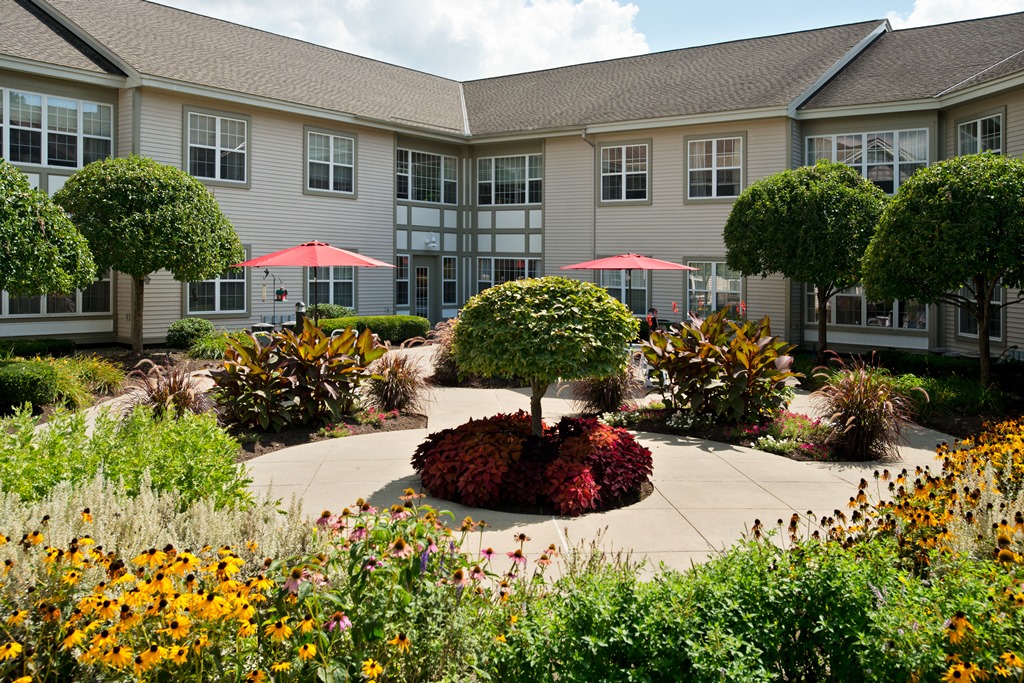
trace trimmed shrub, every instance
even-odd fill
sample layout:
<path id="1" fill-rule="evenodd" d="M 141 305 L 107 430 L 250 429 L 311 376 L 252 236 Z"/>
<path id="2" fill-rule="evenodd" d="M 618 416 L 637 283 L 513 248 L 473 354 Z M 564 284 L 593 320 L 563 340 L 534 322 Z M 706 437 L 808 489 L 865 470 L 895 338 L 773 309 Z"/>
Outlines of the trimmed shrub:
<path id="1" fill-rule="evenodd" d="M 0 410 L 5 412 L 21 406 L 27 402 L 35 409 L 54 403 L 57 397 L 57 372 L 44 362 L 34 361 L 14 361 L 0 365 Z"/>
<path id="2" fill-rule="evenodd" d="M 500 508 L 541 506 L 564 515 L 574 515 L 617 507 L 636 500 L 652 472 L 652 454 L 624 429 L 611 427 L 596 420 L 565 417 L 553 427 L 546 428 L 542 439 L 533 438 L 530 414 L 520 411 L 514 414 L 493 416 L 431 434 L 415 451 L 412 462 L 426 489 L 438 497 L 476 507 Z"/>
<path id="3" fill-rule="evenodd" d="M 166 336 L 166 342 L 169 347 L 183 349 L 189 349 L 196 340 L 205 337 L 215 335 L 215 328 L 212 322 L 204 318 L 190 317 L 174 321 L 168 328 Z"/>
<path id="4" fill-rule="evenodd" d="M 365 384 L 365 398 L 369 406 L 383 412 L 394 411 L 419 410 L 423 401 L 426 384 L 416 358 L 403 353 L 389 352 L 370 365 L 370 370 L 373 374 Z"/>
<path id="5" fill-rule="evenodd" d="M 49 356 L 58 357 L 72 355 L 76 349 L 75 341 L 68 339 L 22 339 L 0 339 L 0 356 L 18 356 L 22 357 L 43 356 Z"/>
<path id="6" fill-rule="evenodd" d="M 406 315 L 387 315 L 385 316 L 360 316 L 326 319 L 319 320 L 319 328 L 328 335 L 340 329 L 354 328 L 358 334 L 368 329 L 382 341 L 394 344 L 399 344 L 416 337 L 425 337 L 430 329 L 430 323 L 426 318 Z"/>
<path id="7" fill-rule="evenodd" d="M 317 317 L 322 321 L 326 319 L 344 318 L 356 316 L 356 312 L 352 309 L 338 304 L 322 303 L 309 305 L 306 310 L 306 315 L 311 318 Z"/>

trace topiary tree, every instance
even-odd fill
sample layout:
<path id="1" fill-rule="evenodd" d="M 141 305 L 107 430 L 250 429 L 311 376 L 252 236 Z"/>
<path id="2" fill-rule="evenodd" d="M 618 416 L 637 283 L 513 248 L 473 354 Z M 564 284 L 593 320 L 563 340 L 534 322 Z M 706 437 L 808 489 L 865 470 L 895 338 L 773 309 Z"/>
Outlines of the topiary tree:
<path id="1" fill-rule="evenodd" d="M 860 282 L 860 261 L 874 232 L 886 200 L 884 192 L 847 165 L 823 160 L 812 166 L 782 172 L 757 181 L 742 192 L 735 202 L 724 229 L 728 265 L 746 275 L 768 275 L 776 272 L 796 281 L 810 284 L 816 288 L 816 306 L 818 325 L 818 359 L 822 363 L 827 345 L 827 303 L 832 295 Z"/>
<path id="2" fill-rule="evenodd" d="M 87 239 L 100 269 L 111 268 L 131 276 L 134 284 L 132 306 L 132 349 L 138 354 L 142 349 L 145 277 L 161 269 L 169 270 L 175 279 L 184 282 L 202 280 L 215 276 L 231 265 L 244 259 L 244 251 L 231 224 L 221 211 L 214 197 L 201 182 L 177 168 L 160 164 L 151 159 L 134 156 L 93 162 L 73 175 L 54 197 L 54 201 L 64 207 Z"/>
<path id="3" fill-rule="evenodd" d="M 4 160 L 0 158 L 0 289 L 23 295 L 34 295 L 52 293 L 67 293 L 86 286 L 96 279 L 96 267 L 85 239 L 60 207 L 51 202 L 45 193 L 31 188 L 25 174 Z"/>
<path id="4" fill-rule="evenodd" d="M 955 157 L 919 171 L 903 184 L 882 216 L 880 224 L 864 258 L 864 281 L 868 296 L 875 298 L 915 298 L 925 303 L 946 302 L 969 314 L 977 323 L 981 381 L 990 383 L 990 345 L 989 322 L 1006 306 L 1024 301 L 1024 294 L 1018 289 L 1024 286 L 1024 160 L 988 153 Z M 1001 287 L 1018 288 L 1016 297 L 1003 303 L 993 303 Z"/>
<path id="5" fill-rule="evenodd" d="M 512 376 L 527 378 L 531 386 L 532 432 L 538 436 L 542 436 L 541 399 L 553 381 L 610 376 L 622 370 L 627 362 L 627 346 L 636 336 L 638 324 L 625 306 L 595 284 L 562 277 L 545 277 L 512 281 L 487 289 L 467 302 L 454 329 L 453 347 L 460 371 L 476 373 L 485 377 Z"/>

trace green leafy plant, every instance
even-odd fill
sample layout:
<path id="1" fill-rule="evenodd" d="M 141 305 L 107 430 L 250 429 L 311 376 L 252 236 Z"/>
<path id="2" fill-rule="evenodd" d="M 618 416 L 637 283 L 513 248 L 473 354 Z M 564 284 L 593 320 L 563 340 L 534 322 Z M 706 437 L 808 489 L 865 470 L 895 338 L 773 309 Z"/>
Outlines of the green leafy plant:
<path id="1" fill-rule="evenodd" d="M 93 404 L 93 395 L 110 396 L 120 390 L 125 380 L 125 373 L 117 366 L 105 359 L 94 355 L 74 355 L 76 356 L 54 358 L 44 357 L 35 358 L 34 362 L 49 365 L 57 374 L 56 402 L 72 409 L 79 409 Z"/>
<path id="2" fill-rule="evenodd" d="M 0 412 L 5 412 L 29 402 L 34 410 L 53 403 L 57 397 L 57 372 L 47 363 L 39 361 L 14 361 L 0 364 Z"/>
<path id="3" fill-rule="evenodd" d="M 419 411 L 422 407 L 426 385 L 422 371 L 416 358 L 404 353 L 389 352 L 374 362 L 370 367 L 372 375 L 365 384 L 364 397 L 369 406 L 380 411 Z"/>
<path id="4" fill-rule="evenodd" d="M 886 371 L 860 357 L 848 362 L 836 357 L 841 370 L 833 373 L 822 373 L 828 381 L 811 396 L 828 418 L 832 430 L 827 442 L 830 454 L 838 460 L 877 460 L 896 456 L 903 428 L 911 423 L 914 407 L 913 400 L 895 385 Z M 919 387 L 914 389 L 927 398 L 926 394 Z"/>
<path id="5" fill-rule="evenodd" d="M 319 320 L 319 327 L 328 335 L 338 330 L 352 328 L 360 333 L 368 329 L 382 341 L 394 344 L 400 344 L 410 339 L 421 337 L 425 337 L 430 329 L 430 323 L 426 318 L 406 315 L 387 315 L 383 316 L 359 316 L 324 319 Z"/>
<path id="6" fill-rule="evenodd" d="M 350 436 L 352 432 L 349 427 L 343 424 L 329 424 L 317 430 L 317 434 L 322 437 L 329 438 L 342 438 Z"/>
<path id="7" fill-rule="evenodd" d="M 277 352 L 281 342 L 280 335 L 273 335 L 265 339 L 260 336 L 247 335 L 249 341 L 243 342 L 228 337 L 223 367 L 210 371 L 216 387 L 214 398 L 226 421 L 248 428 L 279 431 L 294 420 L 296 396 L 291 391 L 295 379 L 286 372 L 287 361 Z"/>
<path id="8" fill-rule="evenodd" d="M 347 318 L 357 316 L 353 309 L 338 304 L 322 303 L 318 303 L 307 306 L 306 315 L 311 318 L 319 318 L 321 322 L 327 319 Z"/>
<path id="9" fill-rule="evenodd" d="M 190 349 L 198 339 L 214 335 L 216 330 L 212 322 L 204 318 L 189 317 L 174 321 L 167 329 L 166 338 L 167 345 L 173 348 Z"/>
<path id="10" fill-rule="evenodd" d="M 243 344 L 248 344 L 252 338 L 244 331 L 224 332 L 198 338 L 190 345 L 188 354 L 190 358 L 206 360 L 223 360 L 227 349 L 229 340 Z"/>
<path id="11" fill-rule="evenodd" d="M 190 363 L 181 363 L 173 365 L 159 365 L 149 359 L 143 359 L 127 377 L 131 383 L 124 410 L 126 414 L 130 413 L 138 406 L 145 406 L 152 410 L 156 417 L 165 417 L 180 418 L 185 412 L 198 413 L 208 412 L 214 408 L 213 402 L 202 385 L 202 381 L 195 371 L 195 366 Z"/>

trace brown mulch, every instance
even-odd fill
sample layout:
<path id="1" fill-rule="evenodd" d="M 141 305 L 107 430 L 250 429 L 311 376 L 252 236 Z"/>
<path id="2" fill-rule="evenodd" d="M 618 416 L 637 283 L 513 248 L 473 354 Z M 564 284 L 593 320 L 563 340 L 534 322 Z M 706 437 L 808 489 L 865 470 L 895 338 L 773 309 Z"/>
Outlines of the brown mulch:
<path id="1" fill-rule="evenodd" d="M 242 445 L 242 449 L 237 458 L 237 462 L 243 462 L 281 449 L 313 442 L 324 441 L 333 438 L 350 438 L 321 436 L 318 432 L 319 428 L 310 426 L 296 426 L 283 429 L 279 432 L 250 432 L 242 430 L 233 430 L 234 435 Z M 354 418 L 345 418 L 339 422 L 345 425 L 352 436 L 380 432 L 414 429 L 424 429 L 427 425 L 427 417 L 419 414 L 402 414 L 397 417 L 388 419 L 379 428 L 369 424 L 359 425 Z"/>

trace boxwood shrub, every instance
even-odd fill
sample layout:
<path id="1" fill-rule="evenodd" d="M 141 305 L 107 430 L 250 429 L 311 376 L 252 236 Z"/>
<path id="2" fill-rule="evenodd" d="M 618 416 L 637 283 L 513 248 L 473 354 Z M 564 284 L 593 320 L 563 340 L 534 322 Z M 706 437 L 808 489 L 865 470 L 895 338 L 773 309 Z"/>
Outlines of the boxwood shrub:
<path id="1" fill-rule="evenodd" d="M 35 409 L 54 403 L 57 395 L 57 373 L 54 368 L 42 362 L 26 361 L 15 361 L 0 365 L 0 412 L 6 412 L 27 402 Z"/>
<path id="2" fill-rule="evenodd" d="M 215 335 L 215 328 L 212 322 L 204 318 L 191 317 L 177 320 L 172 323 L 167 330 L 166 341 L 167 345 L 173 348 L 189 349 L 197 339 Z"/>
<path id="3" fill-rule="evenodd" d="M 358 332 L 368 329 L 383 341 L 399 344 L 412 338 L 419 337 L 425 337 L 430 328 L 430 323 L 426 318 L 406 315 L 386 315 L 382 316 L 355 316 L 340 318 L 321 319 L 318 324 L 325 334 L 330 334 L 336 330 L 352 327 Z"/>
<path id="4" fill-rule="evenodd" d="M 0 339 L 0 356 L 10 355 L 23 357 L 42 356 L 68 356 L 74 353 L 76 346 L 74 340 L 66 339 L 40 338 L 38 339 Z"/>

